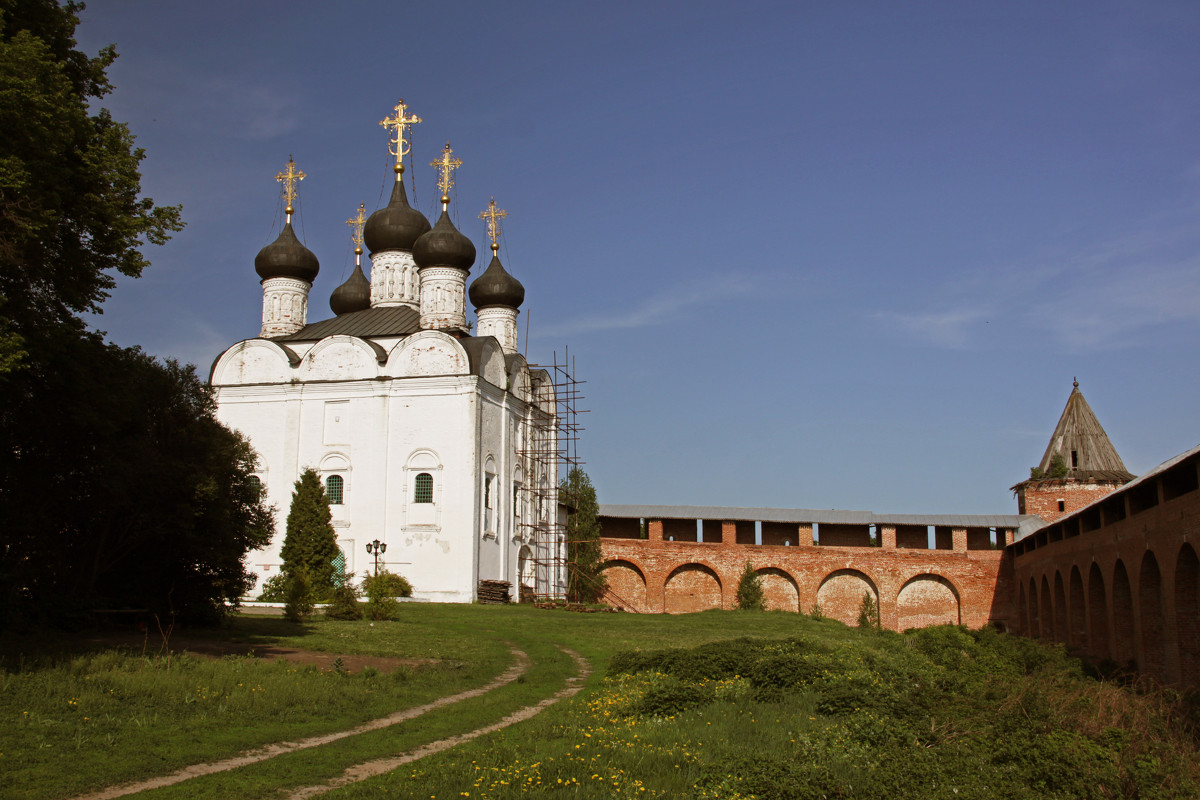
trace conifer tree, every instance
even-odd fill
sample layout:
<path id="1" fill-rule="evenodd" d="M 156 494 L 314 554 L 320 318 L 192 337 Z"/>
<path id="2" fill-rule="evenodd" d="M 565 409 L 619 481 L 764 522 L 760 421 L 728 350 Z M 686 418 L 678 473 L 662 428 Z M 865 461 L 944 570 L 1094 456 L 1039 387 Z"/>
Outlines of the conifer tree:
<path id="1" fill-rule="evenodd" d="M 286 536 L 281 552 L 284 573 L 292 577 L 302 570 L 306 575 L 317 598 L 325 598 L 333 591 L 334 560 L 340 551 L 336 540 L 329 501 L 319 477 L 312 468 L 305 470 L 295 484 L 286 527 Z"/>
<path id="2" fill-rule="evenodd" d="M 598 519 L 599 511 L 595 490 L 588 476 L 577 467 L 573 467 L 560 485 L 561 500 L 571 509 L 568 514 L 567 527 L 568 558 L 569 562 L 567 595 L 571 602 L 588 603 L 597 602 L 607 588 L 605 578 L 601 572 L 602 564 L 600 543 L 601 527 Z"/>

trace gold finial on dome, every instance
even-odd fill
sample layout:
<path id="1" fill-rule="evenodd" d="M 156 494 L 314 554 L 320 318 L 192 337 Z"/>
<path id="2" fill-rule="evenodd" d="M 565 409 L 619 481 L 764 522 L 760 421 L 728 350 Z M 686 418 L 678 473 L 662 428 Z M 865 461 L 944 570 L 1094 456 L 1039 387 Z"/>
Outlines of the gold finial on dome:
<path id="1" fill-rule="evenodd" d="M 346 220 L 345 224 L 351 226 L 352 230 L 351 239 L 355 246 L 356 262 L 360 260 L 361 255 L 363 251 L 363 229 L 366 221 L 365 212 L 365 205 L 361 203 L 355 217 Z"/>
<path id="2" fill-rule="evenodd" d="M 293 157 L 289 154 L 289 160 L 284 170 L 277 174 L 276 180 L 284 185 L 283 197 L 286 203 L 286 221 L 290 223 L 291 216 L 294 212 L 293 203 L 298 193 L 295 185 L 307 176 L 296 167 Z"/>
<path id="3" fill-rule="evenodd" d="M 444 193 L 441 199 L 444 212 L 447 208 L 449 201 L 449 191 L 454 185 L 453 172 L 462 165 L 462 160 L 452 157 L 452 151 L 448 141 L 443 150 L 441 158 L 429 163 L 433 167 L 437 168 L 440 174 L 438 184 Z"/>
<path id="4" fill-rule="evenodd" d="M 494 254 L 499 250 L 498 239 L 501 231 L 500 220 L 507 217 L 507 212 L 501 209 L 497 209 L 494 197 L 492 197 L 487 208 L 478 217 L 487 222 L 487 233 L 491 240 L 491 248 Z"/>
<path id="5" fill-rule="evenodd" d="M 401 98 L 394 109 L 395 114 L 378 123 L 391 133 L 389 140 L 389 153 L 396 157 L 394 169 L 397 181 L 401 180 L 401 176 L 404 170 L 402 160 L 411 150 L 411 143 L 405 139 L 405 128 L 423 122 L 421 118 L 414 115 L 406 116 L 407 106 Z"/>

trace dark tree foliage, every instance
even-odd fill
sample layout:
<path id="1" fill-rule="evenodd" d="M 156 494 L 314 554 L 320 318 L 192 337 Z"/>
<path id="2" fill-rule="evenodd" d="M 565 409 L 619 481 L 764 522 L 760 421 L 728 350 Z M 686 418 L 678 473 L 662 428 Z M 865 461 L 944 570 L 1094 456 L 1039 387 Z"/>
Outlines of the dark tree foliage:
<path id="1" fill-rule="evenodd" d="M 93 58 L 75 49 L 74 33 L 81 5 L 50 0 L 0 0 L 0 625 L 78 619 L 81 612 L 97 608 L 135 608 L 196 619 L 217 616 L 250 585 L 241 557 L 270 540 L 271 518 L 260 487 L 249 481 L 255 458 L 247 442 L 215 421 L 213 397 L 191 368 L 104 343 L 101 336 L 88 330 L 79 314 L 98 311 L 119 273 L 136 278 L 147 264 L 140 247 L 160 243 L 181 226 L 178 207 L 159 207 L 140 195 L 139 164 L 143 155 L 126 126 L 88 105 L 111 90 L 105 71 L 116 56 L 111 46 Z"/>
<path id="2" fill-rule="evenodd" d="M 281 552 L 284 573 L 291 576 L 302 570 L 308 577 L 314 594 L 319 600 L 329 597 L 334 587 L 334 560 L 340 551 L 337 544 L 329 501 L 319 477 L 312 468 L 305 470 L 295 484 L 286 526 L 286 536 Z"/>
<path id="3" fill-rule="evenodd" d="M 245 439 L 216 422 L 211 390 L 187 367 L 84 337 L 61 349 L 38 351 L 41 369 L 28 371 L 33 391 L 13 396 L 0 414 L 7 436 L 0 475 L 0 588 L 10 618 L 63 620 L 90 608 L 141 608 L 194 620 L 211 619 L 247 590 L 252 582 L 241 561 L 246 552 L 269 542 L 273 522 L 260 486 L 250 480 L 255 456 Z"/>
<path id="4" fill-rule="evenodd" d="M 82 4 L 59 5 L 53 0 L 0 0 L 0 309 L 6 346 L 0 353 L 12 351 L 14 337 L 21 337 L 33 359 L 34 336 L 66 326 L 75 331 L 83 330 L 80 312 L 97 312 L 115 281 L 115 272 L 136 278 L 148 264 L 139 248 L 144 244 L 160 244 L 181 227 L 178 207 L 156 207 L 151 199 L 140 197 L 139 164 L 144 155 L 126 126 L 113 120 L 105 109 L 90 113 L 89 98 L 100 98 L 112 90 L 105 71 L 117 56 L 111 45 L 92 58 L 75 49 L 73 36 Z"/>
<path id="5" fill-rule="evenodd" d="M 569 506 L 567 525 L 568 560 L 569 564 L 567 593 L 569 602 L 596 603 L 607 589 L 606 580 L 602 572 L 603 565 L 600 545 L 601 527 L 598 519 L 599 509 L 594 488 L 587 474 L 576 467 L 571 469 L 566 479 L 561 482 L 559 488 L 560 500 Z"/>

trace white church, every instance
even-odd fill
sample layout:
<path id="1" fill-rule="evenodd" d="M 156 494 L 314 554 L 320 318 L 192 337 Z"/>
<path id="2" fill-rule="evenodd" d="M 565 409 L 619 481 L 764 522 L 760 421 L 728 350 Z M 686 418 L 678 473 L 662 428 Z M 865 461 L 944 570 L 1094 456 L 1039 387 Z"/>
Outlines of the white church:
<path id="1" fill-rule="evenodd" d="M 493 255 L 486 270 L 466 286 L 477 248 L 453 225 L 448 210 L 454 170 L 461 163 L 447 146 L 437 162 L 443 213 L 434 225 L 408 202 L 404 181 L 405 128 L 420 121 L 401 103 L 384 123 L 391 135 L 389 151 L 397 158 L 390 202 L 364 219 L 360 208 L 354 238 L 359 262 L 348 280 L 330 296 L 331 318 L 308 323 L 309 292 L 319 269 L 318 258 L 297 239 L 291 223 L 297 181 L 303 176 L 291 161 L 279 176 L 287 206 L 283 232 L 254 258 L 263 293 L 262 327 L 258 337 L 235 343 L 215 360 L 211 374 L 220 421 L 246 435 L 258 454 L 258 476 L 277 511 L 276 534 L 268 547 L 247 557 L 260 582 L 278 574 L 292 487 L 304 468 L 314 468 L 324 482 L 347 572 L 373 570 L 375 559 L 366 546 L 376 541 L 387 546 L 379 565 L 408 578 L 418 599 L 467 603 L 477 599 L 480 581 L 507 581 L 515 600 L 521 587 L 541 597 L 565 595 L 565 545 L 557 517 L 557 403 L 550 374 L 530 366 L 518 351 L 517 320 L 525 289 L 498 260 L 498 221 L 504 214 L 491 203 L 485 212 Z M 360 267 L 363 242 L 370 251 L 370 281 Z M 475 309 L 475 333 L 466 313 L 467 298 Z"/>

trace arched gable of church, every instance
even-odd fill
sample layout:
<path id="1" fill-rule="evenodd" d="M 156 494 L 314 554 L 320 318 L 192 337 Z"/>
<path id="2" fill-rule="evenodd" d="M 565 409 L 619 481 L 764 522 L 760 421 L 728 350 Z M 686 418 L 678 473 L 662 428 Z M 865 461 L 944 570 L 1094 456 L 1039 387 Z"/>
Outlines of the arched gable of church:
<path id="1" fill-rule="evenodd" d="M 214 386 L 274 383 L 287 383 L 293 379 L 294 369 L 300 360 L 292 350 L 267 339 L 250 339 L 235 344 L 218 357 L 213 365 L 210 376 L 210 384 Z"/>
<path id="2" fill-rule="evenodd" d="M 378 376 L 381 357 L 386 355 L 378 346 L 357 337 L 342 335 L 334 335 L 321 340 L 306 354 L 298 371 L 298 377 L 304 381 L 326 380 L 330 381 L 345 380 L 372 379 Z"/>
<path id="3" fill-rule="evenodd" d="M 389 354 L 384 372 L 388 377 L 402 377 L 460 375 L 470 375 L 470 365 L 467 353 L 454 338 L 440 331 L 428 330 L 412 334 L 397 344 Z"/>

